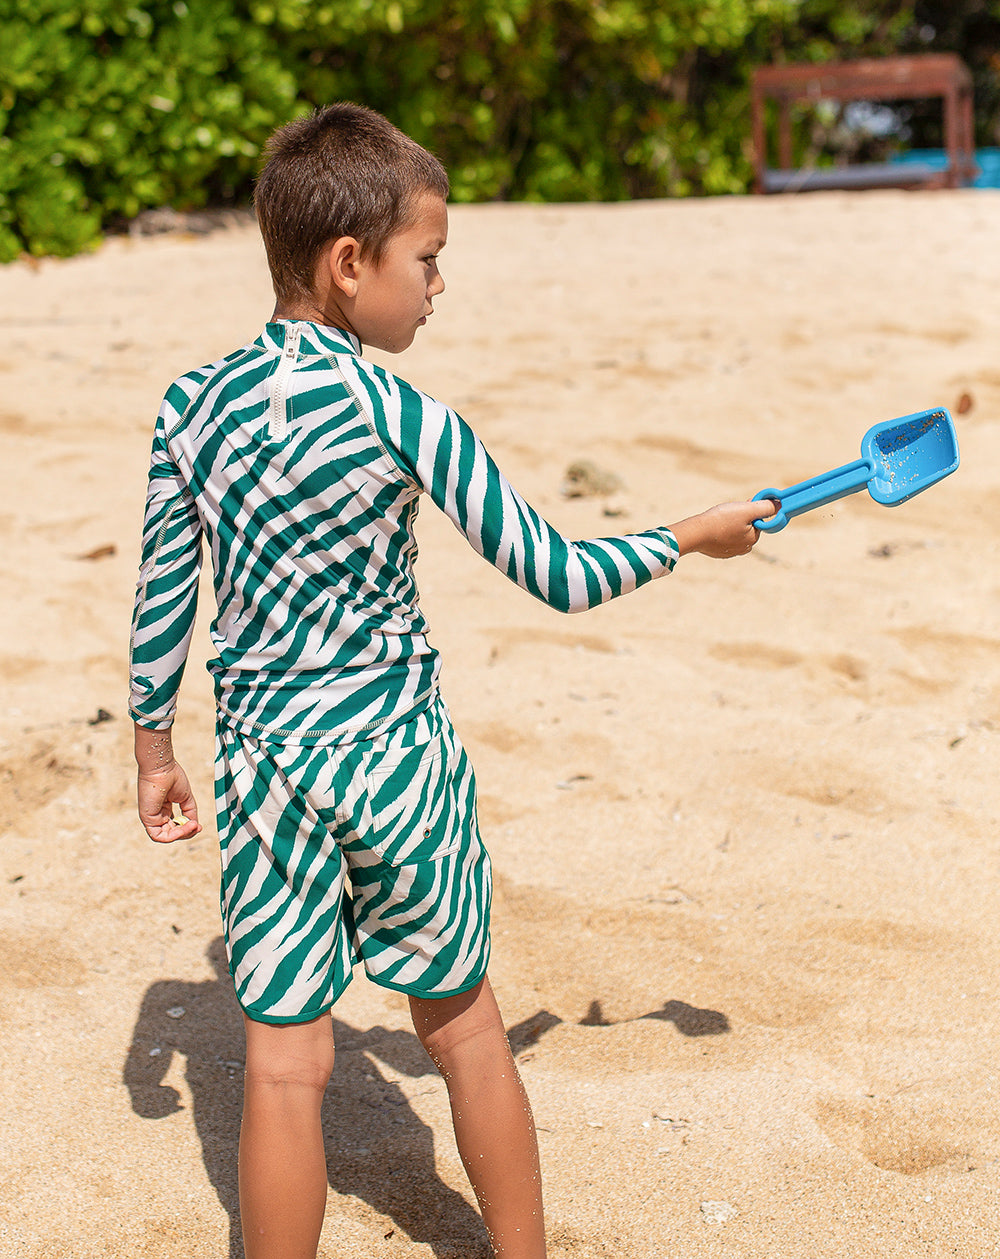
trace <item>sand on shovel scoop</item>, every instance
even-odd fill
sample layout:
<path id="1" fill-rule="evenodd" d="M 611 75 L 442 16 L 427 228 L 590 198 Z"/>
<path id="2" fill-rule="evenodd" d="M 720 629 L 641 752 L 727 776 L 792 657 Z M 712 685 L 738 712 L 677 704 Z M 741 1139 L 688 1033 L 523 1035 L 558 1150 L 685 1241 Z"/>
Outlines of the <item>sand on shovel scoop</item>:
<path id="1" fill-rule="evenodd" d="M 754 500 L 771 499 L 780 505 L 775 516 L 754 521 L 756 527 L 767 532 L 776 532 L 784 528 L 791 518 L 866 488 L 874 501 L 887 506 L 899 505 L 949 475 L 959 466 L 957 435 L 951 415 L 945 408 L 934 408 L 874 425 L 862 438 L 860 459 L 782 490 L 767 488 L 754 495 Z"/>

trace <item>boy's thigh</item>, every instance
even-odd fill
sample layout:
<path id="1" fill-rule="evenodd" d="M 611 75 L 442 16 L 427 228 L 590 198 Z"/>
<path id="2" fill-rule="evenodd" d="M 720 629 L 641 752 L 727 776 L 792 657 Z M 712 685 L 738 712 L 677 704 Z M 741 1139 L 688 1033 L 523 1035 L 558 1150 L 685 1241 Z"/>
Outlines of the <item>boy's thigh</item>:
<path id="1" fill-rule="evenodd" d="M 371 980 L 414 996 L 444 997 L 470 989 L 485 975 L 489 954 L 489 921 L 492 884 L 490 862 L 478 830 L 475 779 L 471 763 L 453 728 L 446 707 L 440 701 L 410 722 L 366 747 L 360 768 L 364 787 L 363 799 L 341 841 L 350 869 L 355 948 Z"/>
<path id="2" fill-rule="evenodd" d="M 217 739 L 216 798 L 222 864 L 221 905 L 226 944 L 238 1000 L 249 1017 L 264 1023 L 305 1022 L 329 1010 L 349 982 L 355 959 L 349 922 L 344 913 L 346 864 L 324 802 L 330 800 L 334 780 L 329 757 L 324 749 L 271 745 L 244 738 L 222 728 Z"/>

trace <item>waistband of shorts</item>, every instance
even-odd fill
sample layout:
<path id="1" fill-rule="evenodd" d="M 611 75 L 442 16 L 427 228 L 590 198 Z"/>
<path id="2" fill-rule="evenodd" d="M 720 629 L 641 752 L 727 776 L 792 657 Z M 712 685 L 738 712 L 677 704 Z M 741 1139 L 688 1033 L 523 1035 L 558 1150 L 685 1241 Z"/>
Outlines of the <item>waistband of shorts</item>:
<path id="1" fill-rule="evenodd" d="M 421 715 L 431 712 L 445 704 L 436 686 L 405 709 L 392 712 L 383 718 L 360 725 L 308 731 L 274 730 L 235 718 L 219 706 L 216 713 L 216 728 L 220 735 L 228 733 L 259 743 L 286 746 L 325 747 L 341 747 L 372 742 L 384 738 Z"/>

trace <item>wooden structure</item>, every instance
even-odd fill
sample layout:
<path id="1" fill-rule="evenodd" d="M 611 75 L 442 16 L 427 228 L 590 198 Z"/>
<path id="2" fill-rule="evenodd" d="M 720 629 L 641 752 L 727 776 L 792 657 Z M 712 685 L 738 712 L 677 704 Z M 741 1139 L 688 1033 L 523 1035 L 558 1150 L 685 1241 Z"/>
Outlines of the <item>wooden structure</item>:
<path id="1" fill-rule="evenodd" d="M 755 191 L 759 193 L 890 187 L 958 187 L 975 177 L 972 82 L 968 69 L 955 54 L 932 54 L 820 64 L 781 65 L 757 68 L 752 79 L 752 118 L 755 161 Z M 793 169 L 791 108 L 794 102 L 842 101 L 876 101 L 942 98 L 947 167 L 943 170 L 916 163 L 863 163 L 833 168 Z M 778 168 L 768 167 L 767 102 L 772 99 L 778 106 Z"/>

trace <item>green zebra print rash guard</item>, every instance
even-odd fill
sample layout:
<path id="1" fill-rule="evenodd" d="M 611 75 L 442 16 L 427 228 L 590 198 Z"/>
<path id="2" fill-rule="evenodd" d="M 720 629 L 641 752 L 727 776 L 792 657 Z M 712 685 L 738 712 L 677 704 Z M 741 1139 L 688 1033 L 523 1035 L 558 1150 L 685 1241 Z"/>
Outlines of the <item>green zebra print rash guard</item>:
<path id="1" fill-rule="evenodd" d="M 203 537 L 211 554 L 217 610 L 210 634 L 218 655 L 210 664 L 221 722 L 248 736 L 302 745 L 358 737 L 361 732 L 387 728 L 421 710 L 436 692 L 439 658 L 428 642 L 413 572 L 416 549 L 414 524 L 421 492 L 428 493 L 479 553 L 529 593 L 564 613 L 588 609 L 671 571 L 679 554 L 675 537 L 666 527 L 621 537 L 568 542 L 515 492 L 467 424 L 452 410 L 362 358 L 357 338 L 334 328 L 303 322 L 270 322 L 255 342 L 174 382 L 166 395 L 156 424 L 143 531 L 142 558 L 132 629 L 130 713 L 138 724 L 155 730 L 170 727 L 193 630 Z"/>

